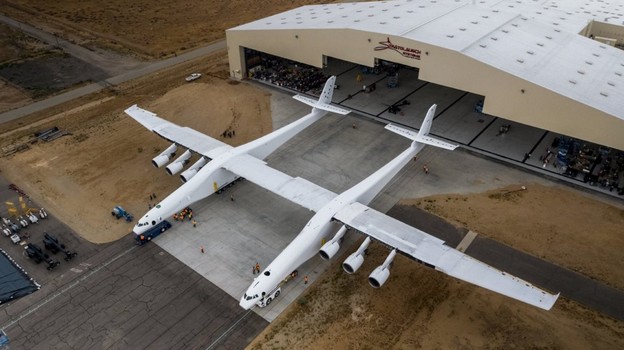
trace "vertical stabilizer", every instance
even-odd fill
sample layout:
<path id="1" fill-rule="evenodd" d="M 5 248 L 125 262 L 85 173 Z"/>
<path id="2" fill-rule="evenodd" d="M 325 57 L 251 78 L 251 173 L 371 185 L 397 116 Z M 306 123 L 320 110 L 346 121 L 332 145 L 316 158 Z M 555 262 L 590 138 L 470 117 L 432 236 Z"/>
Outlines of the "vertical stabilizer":
<path id="1" fill-rule="evenodd" d="M 421 138 L 428 135 L 430 130 L 437 106 L 436 104 L 433 104 L 429 109 L 425 117 L 421 127 L 418 133 L 418 137 Z"/>
<path id="2" fill-rule="evenodd" d="M 331 76 L 326 82 L 322 92 L 319 98 L 319 104 L 322 104 L 327 105 L 331 104 L 333 95 L 334 87 L 335 89 L 336 76 Z"/>
<path id="3" fill-rule="evenodd" d="M 336 76 L 331 76 L 326 82 L 322 92 L 318 100 L 305 96 L 301 95 L 297 95 L 293 96 L 293 98 L 310 106 L 318 110 L 322 110 L 343 115 L 350 113 L 350 110 L 331 105 L 333 94 L 333 92 L 336 87 Z"/>

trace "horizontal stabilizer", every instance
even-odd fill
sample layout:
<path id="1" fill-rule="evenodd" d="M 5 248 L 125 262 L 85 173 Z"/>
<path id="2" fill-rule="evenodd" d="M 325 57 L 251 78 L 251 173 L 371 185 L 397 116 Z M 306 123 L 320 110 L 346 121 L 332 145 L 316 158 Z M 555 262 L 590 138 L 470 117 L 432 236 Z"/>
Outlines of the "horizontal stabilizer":
<path id="1" fill-rule="evenodd" d="M 321 102 L 312 98 L 307 97 L 302 95 L 294 95 L 293 98 L 310 106 L 319 109 L 338 114 L 345 115 L 352 111 L 345 109 Z"/>
<path id="2" fill-rule="evenodd" d="M 449 150 L 453 150 L 459 146 L 432 137 L 428 135 L 422 136 L 410 130 L 403 128 L 397 126 L 392 124 L 388 124 L 385 128 L 391 131 L 417 142 L 430 145 Z"/>

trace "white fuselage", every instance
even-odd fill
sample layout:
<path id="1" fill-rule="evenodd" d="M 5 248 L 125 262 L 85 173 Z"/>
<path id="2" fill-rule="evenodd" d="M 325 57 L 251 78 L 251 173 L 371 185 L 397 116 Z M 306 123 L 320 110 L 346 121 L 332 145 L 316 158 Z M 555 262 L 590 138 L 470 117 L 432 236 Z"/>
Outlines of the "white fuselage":
<path id="1" fill-rule="evenodd" d="M 357 202 L 367 205 L 407 163 L 425 146 L 414 142 L 410 147 L 390 162 L 353 187 L 339 195 L 319 210 L 309 221 L 303 229 L 296 237 L 267 267 L 263 272 L 256 277 L 240 301 L 240 305 L 245 309 L 249 309 L 278 286 L 288 275 L 306 261 L 318 253 L 321 245 L 339 230 L 341 224 L 331 221 L 335 214 L 344 207 L 352 203 Z"/>
<path id="2" fill-rule="evenodd" d="M 228 161 L 242 154 L 248 154 L 259 159 L 264 159 L 276 149 L 310 125 L 325 115 L 326 111 L 313 108 L 309 114 L 269 134 L 243 145 L 234 148 L 226 146 L 211 151 L 212 160 L 199 170 L 199 172 L 144 215 L 134 227 L 133 232 L 137 235 L 141 235 L 169 217 L 196 202 L 207 197 L 237 179 L 236 175 L 224 169 L 223 165 Z"/>

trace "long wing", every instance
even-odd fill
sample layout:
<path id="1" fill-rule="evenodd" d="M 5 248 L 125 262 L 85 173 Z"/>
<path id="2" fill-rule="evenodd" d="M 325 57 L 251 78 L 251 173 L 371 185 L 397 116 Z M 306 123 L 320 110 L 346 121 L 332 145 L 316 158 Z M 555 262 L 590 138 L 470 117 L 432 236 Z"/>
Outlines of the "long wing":
<path id="1" fill-rule="evenodd" d="M 245 178 L 247 180 L 303 207 L 316 212 L 338 195 L 305 179 L 298 177 L 294 178 L 288 175 L 268 166 L 265 162 L 247 154 L 242 154 L 224 163 L 223 168 Z"/>
<path id="2" fill-rule="evenodd" d="M 334 218 L 350 227 L 366 234 L 379 241 L 399 250 L 417 260 L 433 266 L 438 270 L 449 275 L 549 311 L 559 296 L 550 294 L 521 279 L 494 268 L 444 244 L 444 242 L 430 235 L 359 203 L 352 203 L 336 213 Z"/>
<path id="3" fill-rule="evenodd" d="M 188 127 L 181 127 L 175 124 L 165 120 L 159 117 L 155 114 L 139 107 L 135 104 L 125 110 L 125 113 L 153 132 L 170 141 L 183 146 L 193 151 L 212 159 L 220 153 L 232 147 L 222 142 Z"/>

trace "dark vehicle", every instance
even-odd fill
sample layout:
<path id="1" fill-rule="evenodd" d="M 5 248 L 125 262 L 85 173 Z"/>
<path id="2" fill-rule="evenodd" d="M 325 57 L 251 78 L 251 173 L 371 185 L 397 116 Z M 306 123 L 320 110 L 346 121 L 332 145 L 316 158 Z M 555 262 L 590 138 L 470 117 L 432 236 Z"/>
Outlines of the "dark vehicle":
<path id="1" fill-rule="evenodd" d="M 164 220 L 163 221 L 151 229 L 141 234 L 135 234 L 135 240 L 137 244 L 142 245 L 164 232 L 172 226 L 168 221 Z"/>
<path id="2" fill-rule="evenodd" d="M 47 269 L 51 270 L 60 264 L 60 262 L 52 259 L 46 254 L 42 250 L 40 247 L 32 243 L 28 243 L 28 244 L 25 248 L 24 254 L 30 259 L 34 260 L 38 264 L 44 261 L 48 264 Z"/>
<path id="3" fill-rule="evenodd" d="M 45 248 L 49 250 L 55 255 L 58 251 L 62 252 L 65 256 L 64 261 L 68 261 L 77 256 L 77 252 L 73 252 L 67 249 L 64 244 L 60 243 L 57 238 L 45 232 L 43 241 Z"/>

